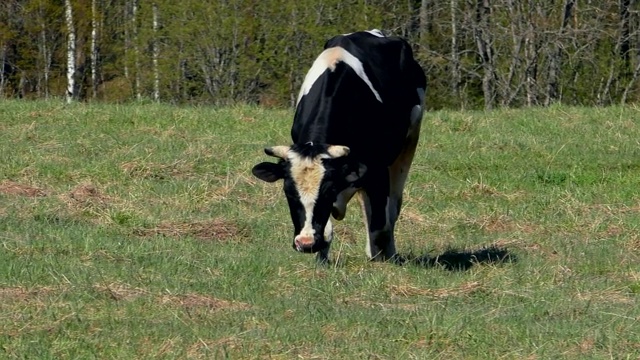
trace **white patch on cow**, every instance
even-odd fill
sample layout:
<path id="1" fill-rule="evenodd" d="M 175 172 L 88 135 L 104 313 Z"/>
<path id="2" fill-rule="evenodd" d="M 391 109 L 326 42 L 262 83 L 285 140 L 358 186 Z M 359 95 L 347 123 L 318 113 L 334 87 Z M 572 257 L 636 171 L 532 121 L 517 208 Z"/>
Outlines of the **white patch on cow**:
<path id="1" fill-rule="evenodd" d="M 420 100 L 420 104 L 413 107 L 410 114 L 410 128 L 408 134 L 412 133 L 417 125 L 419 124 L 422 118 L 423 114 L 423 109 L 422 104 L 424 104 L 425 90 L 421 88 L 417 88 L 417 92 Z"/>
<path id="2" fill-rule="evenodd" d="M 422 116 L 423 113 L 422 108 L 420 105 L 416 105 L 412 108 L 410 116 L 410 124 L 411 128 L 409 130 L 411 133 L 412 128 L 415 127 L 420 120 Z"/>
<path id="3" fill-rule="evenodd" d="M 324 231 L 324 235 L 325 241 L 329 243 L 332 242 L 333 238 L 333 228 L 331 220 L 329 219 L 325 227 Z"/>
<path id="4" fill-rule="evenodd" d="M 333 47 L 323 51 L 314 62 L 306 75 L 298 96 L 297 103 L 298 104 L 303 96 L 308 94 L 313 85 L 324 72 L 328 69 L 334 71 L 338 62 L 345 62 L 368 86 L 378 101 L 382 103 L 382 100 L 379 94 L 372 84 L 365 72 L 362 62 L 342 47 Z"/>
<path id="5" fill-rule="evenodd" d="M 420 101 L 420 105 L 422 105 L 424 104 L 425 96 L 425 89 L 421 88 L 417 88 L 416 90 L 418 94 Z"/>
<path id="6" fill-rule="evenodd" d="M 386 37 L 382 32 L 381 30 L 377 29 L 373 29 L 369 30 L 364 31 L 366 32 L 377 37 Z M 354 33 L 346 33 L 341 35 L 346 36 L 348 36 Z"/>
<path id="7" fill-rule="evenodd" d="M 302 205 L 305 210 L 305 222 L 303 228 L 298 236 L 305 237 L 309 237 L 313 238 L 315 232 L 312 226 L 312 220 L 314 207 L 319 195 L 319 191 L 322 180 L 324 176 L 325 170 L 320 157 L 310 158 L 303 157 L 294 152 L 288 152 L 288 158 L 291 165 L 290 169 L 292 178 L 295 184 Z"/>
<path id="8" fill-rule="evenodd" d="M 367 30 L 366 32 L 375 36 L 380 37 L 385 37 L 385 35 L 380 31 L 382 30 L 377 29 L 373 29 L 371 30 Z"/>

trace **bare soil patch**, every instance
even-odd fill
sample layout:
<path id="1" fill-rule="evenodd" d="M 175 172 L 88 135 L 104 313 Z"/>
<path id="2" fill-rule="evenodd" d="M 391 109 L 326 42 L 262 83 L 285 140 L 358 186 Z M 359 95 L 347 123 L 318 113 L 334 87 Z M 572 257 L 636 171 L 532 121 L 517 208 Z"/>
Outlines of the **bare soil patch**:
<path id="1" fill-rule="evenodd" d="M 46 192 L 39 188 L 27 185 L 22 184 L 9 180 L 3 180 L 0 184 L 0 193 L 11 195 L 30 197 L 42 197 L 47 195 Z"/>
<path id="2" fill-rule="evenodd" d="M 140 228 L 135 230 L 134 233 L 139 236 L 150 237 L 159 235 L 174 238 L 192 237 L 204 241 L 229 241 L 236 238 L 245 236 L 245 231 L 236 224 L 225 219 L 219 218 L 210 220 L 191 222 L 166 222 L 160 223 L 156 228 Z"/>
<path id="3" fill-rule="evenodd" d="M 105 195 L 94 185 L 90 183 L 82 183 L 73 188 L 69 193 L 61 195 L 60 198 L 68 204 L 72 208 L 80 208 L 95 207 L 104 208 L 110 203 L 111 199 L 109 196 Z"/>

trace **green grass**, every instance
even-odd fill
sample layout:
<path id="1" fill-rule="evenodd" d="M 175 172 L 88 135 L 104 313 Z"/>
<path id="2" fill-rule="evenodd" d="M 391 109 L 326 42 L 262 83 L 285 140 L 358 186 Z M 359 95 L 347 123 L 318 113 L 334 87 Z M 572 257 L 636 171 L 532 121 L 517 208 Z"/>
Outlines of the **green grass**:
<path id="1" fill-rule="evenodd" d="M 604 359 L 636 359 L 640 357 L 640 110 L 632 107 L 501 110 L 490 112 L 433 112 L 425 115 L 421 141 L 405 193 L 405 205 L 397 230 L 399 251 L 417 256 L 472 253 L 491 246 L 507 250 L 516 261 L 502 263 L 480 262 L 463 271 L 449 271 L 446 267 L 371 263 L 365 259 L 362 219 L 357 204 L 352 204 L 344 222 L 338 222 L 330 267 L 317 266 L 312 257 L 292 251 L 289 213 L 279 185 L 262 183 L 250 175 L 251 166 L 267 158 L 261 151 L 265 145 L 287 144 L 292 112 L 249 107 L 183 108 L 164 105 L 62 105 L 56 102 L 0 102 L 0 358 L 129 358 L 422 359 Z"/>

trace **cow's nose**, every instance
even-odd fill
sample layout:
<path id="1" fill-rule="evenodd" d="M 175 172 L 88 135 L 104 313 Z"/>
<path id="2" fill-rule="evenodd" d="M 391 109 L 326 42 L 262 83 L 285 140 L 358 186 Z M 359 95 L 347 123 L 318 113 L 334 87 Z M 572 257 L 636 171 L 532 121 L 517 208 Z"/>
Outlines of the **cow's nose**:
<path id="1" fill-rule="evenodd" d="M 309 236 L 304 236 L 298 235 L 294 240 L 295 246 L 297 251 L 304 252 L 310 252 L 314 244 L 314 238 Z"/>

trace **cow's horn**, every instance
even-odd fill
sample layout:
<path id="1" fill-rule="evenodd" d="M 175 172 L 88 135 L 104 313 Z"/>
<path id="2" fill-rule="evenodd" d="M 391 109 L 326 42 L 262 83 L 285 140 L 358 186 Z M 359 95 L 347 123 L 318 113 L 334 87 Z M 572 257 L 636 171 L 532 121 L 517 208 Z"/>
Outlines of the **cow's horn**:
<path id="1" fill-rule="evenodd" d="M 289 146 L 272 146 L 274 147 L 265 148 L 264 150 L 266 154 L 272 156 L 280 158 L 286 160 L 287 158 L 287 154 L 290 148 Z"/>
<path id="2" fill-rule="evenodd" d="M 346 156 L 348 155 L 350 151 L 349 147 L 345 146 L 336 145 L 332 145 L 328 147 L 327 151 L 329 155 L 333 158 L 337 158 L 341 157 Z"/>

